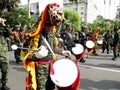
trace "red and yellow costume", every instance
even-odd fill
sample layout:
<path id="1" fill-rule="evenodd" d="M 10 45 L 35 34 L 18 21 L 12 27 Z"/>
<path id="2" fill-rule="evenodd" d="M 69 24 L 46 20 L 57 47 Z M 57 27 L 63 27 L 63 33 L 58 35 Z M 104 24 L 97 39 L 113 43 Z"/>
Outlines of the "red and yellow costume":
<path id="1" fill-rule="evenodd" d="M 35 52 L 34 50 L 36 50 L 37 50 L 39 46 L 39 42 L 41 37 L 41 34 L 40 33 L 44 32 L 44 29 L 49 27 L 58 26 L 63 20 L 64 22 L 64 16 L 62 12 L 60 12 L 59 8 L 58 10 L 59 6 L 59 5 L 55 3 L 53 4 L 48 4 L 43 12 L 40 17 L 36 27 L 32 32 L 26 34 L 26 37 L 28 37 L 31 39 L 27 41 L 29 42 L 25 42 L 30 46 L 26 46 L 33 49 L 26 52 L 27 51 L 23 51 L 23 55 L 21 56 L 24 56 L 24 66 L 28 73 L 26 79 L 26 90 L 41 90 L 40 87 L 43 87 L 45 89 L 46 80 L 48 75 L 49 70 L 48 66 L 50 65 L 50 72 L 54 73 L 54 71 L 52 67 L 53 62 L 56 60 L 56 56 L 53 55 L 51 60 L 47 61 L 45 61 L 41 59 L 33 60 L 29 59 L 29 56 Z M 74 84 L 69 87 L 65 87 L 69 89 L 66 89 L 58 87 L 59 90 L 79 90 L 77 89 L 80 82 L 80 71 L 77 79 Z M 42 66 L 42 70 L 45 67 L 46 68 L 45 71 L 43 71 L 46 76 L 45 75 L 41 75 L 43 76 L 45 80 L 43 80 L 44 84 L 42 86 L 41 83 L 43 81 L 39 81 L 41 77 L 42 76 L 38 77 L 39 72 L 40 74 L 39 70 Z M 56 46 L 58 42 L 56 40 Z"/>

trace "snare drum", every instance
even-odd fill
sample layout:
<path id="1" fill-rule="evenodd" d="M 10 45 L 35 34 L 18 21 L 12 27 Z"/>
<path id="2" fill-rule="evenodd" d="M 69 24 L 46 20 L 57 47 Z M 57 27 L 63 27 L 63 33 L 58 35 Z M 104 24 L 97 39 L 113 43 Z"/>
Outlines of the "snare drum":
<path id="1" fill-rule="evenodd" d="M 71 60 L 69 59 L 62 59 L 55 61 L 53 64 L 54 74 L 52 73 L 50 73 L 51 80 L 57 85 L 55 86 L 62 87 L 67 87 L 73 84 L 76 80 L 78 76 L 78 71 L 79 73 L 77 65 Z"/>
<path id="2" fill-rule="evenodd" d="M 92 40 L 88 40 L 86 43 L 86 46 L 88 50 L 88 52 L 92 50 L 94 47 L 95 46 L 93 41 Z"/>
<path id="3" fill-rule="evenodd" d="M 79 59 L 83 57 L 84 53 L 84 49 L 83 45 L 79 44 L 75 44 L 75 47 L 72 48 L 72 51 L 76 58 L 77 59 Z"/>
<path id="4" fill-rule="evenodd" d="M 101 39 L 97 41 L 97 43 L 98 45 L 102 45 L 103 44 L 103 40 Z"/>

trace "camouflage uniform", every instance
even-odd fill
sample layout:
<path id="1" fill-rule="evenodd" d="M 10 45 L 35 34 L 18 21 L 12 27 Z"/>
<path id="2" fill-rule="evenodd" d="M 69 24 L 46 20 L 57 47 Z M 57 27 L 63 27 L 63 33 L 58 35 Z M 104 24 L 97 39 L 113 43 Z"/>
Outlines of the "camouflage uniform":
<path id="1" fill-rule="evenodd" d="M 38 86 L 39 89 L 37 90 L 45 90 L 45 88 L 47 80 L 49 73 L 48 75 L 49 71 L 49 64 L 39 64 L 38 67 L 35 68 L 37 68 L 36 73 L 37 80 Z M 52 49 L 53 50 L 54 39 L 53 35 L 54 36 L 51 31 L 47 36 L 45 36 L 48 42 Z M 52 59 L 52 55 L 50 51 L 49 52 L 49 53 L 47 57 L 40 59 L 43 61 L 51 61 Z M 43 45 L 47 47 L 45 43 L 42 39 L 41 37 L 40 40 L 41 44 L 39 45 Z M 48 89 L 50 90 L 50 88 Z M 49 87 L 50 87 L 50 86 L 49 85 Z M 54 89 L 54 86 L 53 87 Z"/>
<path id="2" fill-rule="evenodd" d="M 8 73 L 8 61 L 7 52 L 7 48 L 6 39 L 5 41 L 4 36 L 0 35 L 0 66 L 2 74 L 1 82 L 2 84 L 6 84 L 8 79 L 7 77 Z"/>
<path id="3" fill-rule="evenodd" d="M 13 44 L 18 45 L 16 46 L 21 47 L 21 32 L 19 31 L 14 31 L 13 33 L 14 37 L 13 40 L 14 38 L 13 43 Z M 16 64 L 17 63 L 21 62 L 21 49 L 18 49 L 14 51 L 14 55 L 16 60 Z M 17 27 L 15 28 L 19 28 L 21 27 Z"/>
<path id="4" fill-rule="evenodd" d="M 37 65 L 35 64 L 36 80 L 37 84 L 37 90 L 54 90 L 55 86 L 51 80 L 49 74 L 50 73 L 49 70 L 50 72 L 49 68 L 50 70 L 49 64 L 39 64 Z M 28 57 L 28 61 L 29 59 L 31 60 L 35 59 L 34 60 L 35 63 L 38 62 L 38 63 L 42 61 L 42 62 L 46 62 L 47 61 L 48 62 L 52 60 L 53 58 L 51 57 L 53 57 L 51 52 L 49 51 L 47 56 L 43 58 L 36 58 L 34 55 L 34 53 L 29 55 Z M 54 41 L 55 43 L 54 39 L 55 41 L 54 34 L 51 32 L 49 32 L 49 33 L 45 35 L 44 33 L 43 36 L 45 37 L 49 44 L 52 50 L 53 50 L 54 44 L 55 44 Z M 46 44 L 41 37 L 42 36 L 40 36 L 38 44 L 38 48 L 39 47 L 42 45 L 43 45 L 48 48 L 46 45 Z M 31 86 L 29 89 L 32 88 Z"/>
<path id="5" fill-rule="evenodd" d="M 119 30 L 116 28 L 114 28 L 114 33 L 113 46 L 113 55 L 114 57 L 111 59 L 114 60 L 118 57 L 117 53 L 118 55 L 118 50 L 119 38 L 119 33 L 117 31 Z"/>
<path id="6" fill-rule="evenodd" d="M 36 49 L 40 47 L 42 45 L 47 47 L 45 48 L 48 48 L 43 40 L 41 36 L 41 34 L 45 37 L 49 44 L 52 50 L 53 48 L 54 50 L 54 39 L 55 41 L 54 34 L 51 32 L 50 32 L 53 27 L 53 26 L 57 26 L 61 24 L 59 23 L 62 22 L 66 19 L 64 19 L 64 14 L 59 9 L 61 8 L 57 8 L 60 6 L 55 3 L 51 4 L 48 4 L 36 23 L 32 32 L 28 33 L 26 33 L 26 37 L 31 40 L 28 41 L 28 43 L 26 39 L 26 42 L 27 44 L 30 43 L 27 47 L 34 49 Z M 46 55 L 38 55 L 36 51 L 29 50 L 28 51 L 27 55 L 26 53 L 25 56 L 24 61 L 25 61 L 24 65 L 28 72 L 28 74 L 26 80 L 26 90 L 54 90 L 52 89 L 51 89 L 51 85 L 46 83 L 48 81 L 49 71 L 49 64 L 52 63 L 53 59 L 56 59 L 48 49 L 48 55 L 46 52 Z M 45 88 L 48 87 L 48 89 Z M 44 54 L 43 52 L 42 54 Z M 36 52 L 36 55 L 35 53 Z"/>
<path id="7" fill-rule="evenodd" d="M 105 49 L 107 49 L 107 54 L 109 54 L 110 41 L 111 35 L 110 36 L 110 31 L 108 30 L 104 37 L 103 42 L 104 42 L 102 46 L 102 51 L 103 49 L 102 53 L 104 53 Z"/>

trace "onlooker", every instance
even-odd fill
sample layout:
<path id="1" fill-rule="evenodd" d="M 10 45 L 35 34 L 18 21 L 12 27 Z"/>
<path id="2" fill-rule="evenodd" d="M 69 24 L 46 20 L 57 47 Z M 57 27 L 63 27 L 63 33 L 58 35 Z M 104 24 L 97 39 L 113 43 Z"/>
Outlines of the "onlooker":
<path id="1" fill-rule="evenodd" d="M 118 50 L 119 38 L 118 28 L 116 27 L 112 30 L 114 30 L 114 34 L 113 45 L 113 58 L 112 59 L 113 61 L 116 60 L 117 56 L 118 58 Z"/>
<path id="2" fill-rule="evenodd" d="M 0 36 L 0 66 L 1 72 L 2 74 L 0 75 L 2 75 L 1 78 L 0 84 L 2 84 L 2 88 L 1 86 L 0 90 L 9 90 L 11 89 L 7 86 L 6 85 L 8 80 L 7 75 L 8 77 L 8 71 L 9 67 L 8 66 L 9 64 L 7 52 L 7 45 L 6 41 L 4 37 L 5 37 L 3 33 L 1 31 Z M 0 22 L 1 25 L 5 27 L 6 26 L 3 19 L 1 19 Z"/>

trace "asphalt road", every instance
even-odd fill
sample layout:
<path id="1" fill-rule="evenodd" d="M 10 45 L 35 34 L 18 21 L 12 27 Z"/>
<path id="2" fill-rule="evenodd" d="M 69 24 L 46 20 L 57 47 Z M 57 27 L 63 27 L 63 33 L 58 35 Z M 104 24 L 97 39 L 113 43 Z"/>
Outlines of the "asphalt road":
<path id="1" fill-rule="evenodd" d="M 119 60 L 113 61 L 111 60 L 112 56 L 112 53 L 108 54 L 104 53 L 103 55 L 100 50 L 98 53 L 100 55 L 96 56 L 92 56 L 92 55 L 88 58 L 86 58 L 86 54 L 85 52 L 84 59 L 86 59 L 86 62 L 84 64 L 79 62 L 79 66 L 81 75 L 81 83 L 79 89 L 80 90 L 120 90 L 120 58 L 117 59 Z M 8 84 L 7 84 L 11 89 L 12 90 L 25 90 L 25 80 L 26 74 L 27 74 L 25 69 L 23 67 L 23 63 L 17 64 L 16 65 L 15 60 L 13 55 L 13 51 L 9 52 L 8 53 L 8 54 L 10 62 L 10 66 L 8 78 Z M 64 58 L 60 56 L 59 56 L 59 58 Z M 74 59 L 74 58 L 75 57 L 71 58 Z"/>

